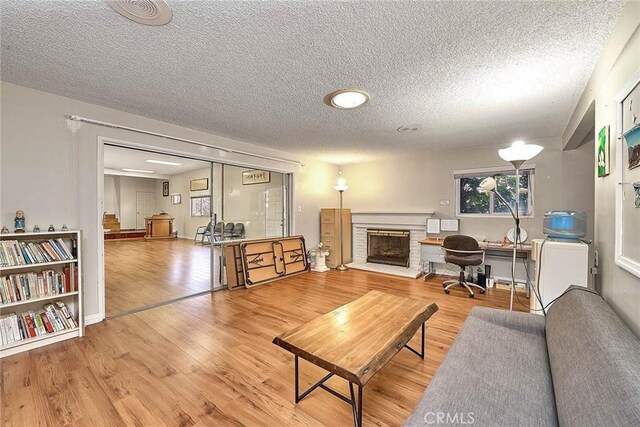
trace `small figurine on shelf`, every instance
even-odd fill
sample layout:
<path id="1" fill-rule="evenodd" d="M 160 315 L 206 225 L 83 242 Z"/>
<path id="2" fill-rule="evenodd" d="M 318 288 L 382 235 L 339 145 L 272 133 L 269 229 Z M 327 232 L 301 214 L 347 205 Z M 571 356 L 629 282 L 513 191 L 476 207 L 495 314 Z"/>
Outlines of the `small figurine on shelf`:
<path id="1" fill-rule="evenodd" d="M 50 232 L 55 232 L 55 228 L 54 228 L 53 224 L 49 224 L 51 225 L 49 226 L 47 231 Z"/>
<path id="2" fill-rule="evenodd" d="M 38 225 L 35 225 L 33 229 L 34 234 L 35 232 L 39 232 L 41 231 Z"/>
<path id="3" fill-rule="evenodd" d="M 0 232 L 2 234 L 8 234 L 9 232 L 9 228 L 8 230 L 7 226 L 3 226 Z"/>
<path id="4" fill-rule="evenodd" d="M 68 231 L 68 226 L 67 228 L 66 224 L 63 224 L 61 230 L 62 231 Z"/>
<path id="5" fill-rule="evenodd" d="M 24 213 L 22 210 L 18 210 L 14 219 L 14 225 L 16 234 L 17 233 L 24 233 L 25 231 L 25 222 Z"/>

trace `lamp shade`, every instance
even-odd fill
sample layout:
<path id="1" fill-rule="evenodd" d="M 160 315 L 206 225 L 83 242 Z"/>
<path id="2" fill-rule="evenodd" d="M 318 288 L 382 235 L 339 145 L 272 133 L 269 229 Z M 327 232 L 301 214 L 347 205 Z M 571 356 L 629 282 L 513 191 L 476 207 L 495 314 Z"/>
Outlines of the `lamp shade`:
<path id="1" fill-rule="evenodd" d="M 340 177 L 337 181 L 337 185 L 333 188 L 337 191 L 344 191 L 348 190 L 349 187 L 346 185 L 346 181 L 344 178 Z"/>
<path id="2" fill-rule="evenodd" d="M 527 161 L 538 155 L 543 150 L 542 146 L 534 144 L 526 144 L 521 141 L 516 141 L 508 148 L 498 150 L 499 156 L 504 160 L 512 163 L 517 169 L 526 161 Z"/>
<path id="3" fill-rule="evenodd" d="M 480 184 L 478 189 L 481 191 L 486 192 L 490 192 L 495 190 L 496 186 L 496 182 L 494 178 L 492 177 L 486 177 Z"/>

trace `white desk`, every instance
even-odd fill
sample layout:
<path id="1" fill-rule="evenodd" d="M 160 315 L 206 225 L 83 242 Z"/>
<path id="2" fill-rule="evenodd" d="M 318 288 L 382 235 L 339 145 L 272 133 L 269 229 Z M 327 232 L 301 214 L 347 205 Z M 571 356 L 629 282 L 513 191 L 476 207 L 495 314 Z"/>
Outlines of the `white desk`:
<path id="1" fill-rule="evenodd" d="M 492 265 L 492 276 L 496 279 L 502 280 L 511 283 L 511 277 L 512 255 L 513 249 L 510 245 L 493 246 L 485 247 L 481 243 L 481 248 L 485 250 L 485 264 Z M 435 264 L 445 264 L 444 257 L 444 252 L 441 248 L 444 238 L 428 238 L 421 241 L 421 261 L 428 264 L 428 268 L 424 273 L 426 278 L 430 277 L 436 273 Z M 517 251 L 517 260 L 523 260 L 528 269 L 530 280 L 534 281 L 533 272 L 531 265 L 531 246 L 525 246 Z M 525 268 L 522 261 L 516 263 L 516 283 L 527 283 L 527 276 Z M 527 295 L 530 292 L 527 286 Z"/>

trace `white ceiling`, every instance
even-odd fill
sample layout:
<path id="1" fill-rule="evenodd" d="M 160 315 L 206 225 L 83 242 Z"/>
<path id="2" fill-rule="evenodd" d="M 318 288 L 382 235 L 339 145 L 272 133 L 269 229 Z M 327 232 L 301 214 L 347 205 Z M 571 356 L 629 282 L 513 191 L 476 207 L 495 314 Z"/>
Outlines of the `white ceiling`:
<path id="1" fill-rule="evenodd" d="M 137 24 L 117 14 L 103 1 L 2 1 L 1 51 L 2 80 L 286 151 L 311 155 L 338 164 L 430 148 L 483 145 L 507 142 L 516 138 L 532 139 L 561 135 L 622 7 L 622 1 L 493 2 L 359 1 L 343 2 L 307 1 L 169 1 L 174 17 L 168 25 L 155 27 Z M 323 104 L 325 94 L 344 87 L 357 87 L 372 94 L 370 104 L 352 111 L 335 110 Z M 422 129 L 416 133 L 398 133 L 397 127 L 418 124 Z"/>
<path id="2" fill-rule="evenodd" d="M 181 174 L 186 172 L 210 167 L 210 163 L 191 159 L 124 148 L 113 146 L 105 145 L 104 150 L 104 167 L 105 173 L 112 175 L 117 175 L 134 176 L 152 178 L 167 178 L 173 175 Z M 157 160 L 179 163 L 182 165 L 167 165 L 148 163 L 147 160 Z M 154 173 L 144 173 L 128 172 L 122 171 L 122 168 L 152 171 Z"/>

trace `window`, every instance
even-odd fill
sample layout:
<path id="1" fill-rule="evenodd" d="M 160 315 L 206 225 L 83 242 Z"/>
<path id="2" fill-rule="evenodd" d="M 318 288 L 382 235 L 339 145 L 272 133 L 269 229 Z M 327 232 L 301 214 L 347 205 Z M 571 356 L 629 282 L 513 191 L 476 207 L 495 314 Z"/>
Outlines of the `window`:
<path id="1" fill-rule="evenodd" d="M 176 205 L 181 204 L 181 194 L 172 194 L 171 197 L 171 203 L 172 205 Z"/>
<path id="2" fill-rule="evenodd" d="M 510 216 L 509 208 L 493 193 L 485 193 L 478 190 L 480 184 L 486 177 L 493 177 L 496 181 L 496 188 L 500 195 L 508 202 L 512 209 L 515 209 L 516 178 L 513 170 L 484 170 L 480 171 L 461 171 L 455 173 L 456 187 L 457 215 L 463 215 Z M 520 169 L 520 183 L 519 214 L 525 216 L 531 216 L 534 208 L 533 193 L 534 168 Z"/>
<path id="3" fill-rule="evenodd" d="M 200 197 L 191 197 L 191 217 L 211 217 L 211 200 L 209 196 L 202 196 Z"/>

